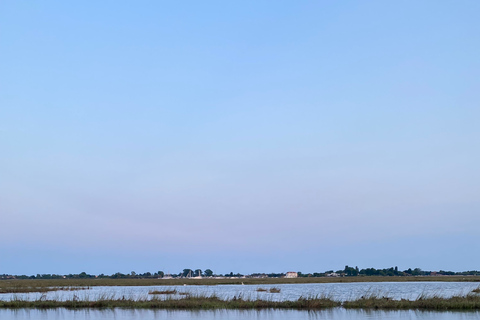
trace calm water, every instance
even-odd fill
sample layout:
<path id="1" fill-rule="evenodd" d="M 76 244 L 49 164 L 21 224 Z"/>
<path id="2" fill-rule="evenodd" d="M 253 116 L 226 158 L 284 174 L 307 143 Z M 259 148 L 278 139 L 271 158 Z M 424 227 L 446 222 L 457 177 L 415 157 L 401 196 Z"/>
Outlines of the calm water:
<path id="1" fill-rule="evenodd" d="M 221 298 L 226 299 L 240 296 L 244 298 L 274 300 L 295 300 L 300 297 L 325 296 L 340 301 L 357 299 L 364 295 L 373 294 L 390 297 L 394 299 L 415 299 L 422 295 L 430 296 L 435 295 L 446 297 L 450 297 L 454 295 L 466 295 L 474 289 L 479 287 L 480 283 L 462 282 L 394 282 L 370 283 L 334 283 L 300 284 L 260 285 L 229 285 L 207 286 L 184 286 L 114 287 L 92 287 L 88 290 L 68 291 L 58 291 L 48 292 L 44 298 L 49 299 L 63 300 L 72 298 L 95 300 L 101 298 L 110 298 L 117 299 L 121 298 L 148 299 L 154 297 L 147 292 L 154 290 L 170 290 L 175 289 L 180 293 L 189 293 L 195 295 L 216 295 Z M 25 294 L 0 294 L 1 300 L 22 299 L 34 300 L 42 297 L 42 293 L 27 293 Z M 281 288 L 281 293 L 257 292 L 258 287 L 267 289 L 274 287 Z M 165 295 L 157 295 L 157 298 L 173 297 Z M 183 295 L 173 295 L 179 299 Z"/>
<path id="2" fill-rule="evenodd" d="M 99 319 L 132 320 L 140 319 L 145 320 L 154 319 L 161 320 L 165 319 L 176 320 L 208 320 L 212 319 L 219 320 L 278 320 L 315 319 L 324 320 L 331 319 L 340 320 L 353 319 L 357 320 L 370 319 L 435 320 L 461 320 L 480 319 L 480 312 L 434 312 L 412 311 L 370 311 L 348 310 L 339 308 L 322 311 L 304 311 L 282 310 L 248 311 L 227 310 L 217 311 L 191 311 L 139 310 L 123 310 L 119 309 L 109 310 L 67 310 L 63 309 L 47 310 L 0 310 L 0 319 L 5 320 L 57 319 L 74 320 L 95 320 Z"/>

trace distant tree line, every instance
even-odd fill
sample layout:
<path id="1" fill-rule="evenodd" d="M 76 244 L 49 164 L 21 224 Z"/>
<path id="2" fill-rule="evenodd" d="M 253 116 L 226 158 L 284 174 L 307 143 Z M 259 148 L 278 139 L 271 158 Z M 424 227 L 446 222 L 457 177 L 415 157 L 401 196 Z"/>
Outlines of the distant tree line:
<path id="1" fill-rule="evenodd" d="M 204 271 L 200 269 L 184 269 L 183 271 L 177 274 L 166 274 L 162 271 L 153 272 L 137 273 L 133 271 L 129 273 L 125 273 L 118 272 L 111 275 L 99 274 L 100 275 L 89 274 L 82 272 L 78 274 L 65 274 L 67 275 L 52 274 L 22 275 L 0 274 L 0 279 L 72 279 L 102 278 L 119 279 L 143 279 L 166 278 L 164 277 L 172 278 L 195 277 L 210 277 L 215 276 L 212 270 L 208 269 Z"/>
<path id="2" fill-rule="evenodd" d="M 370 268 L 360 269 L 357 267 L 349 267 L 347 264 L 344 269 L 335 271 L 333 270 L 329 270 L 322 273 L 313 273 L 305 274 L 298 271 L 298 277 L 318 277 L 333 276 L 349 276 L 347 277 L 356 276 L 421 276 L 444 275 L 480 275 L 480 271 L 472 270 L 474 271 L 466 271 L 458 272 L 439 270 L 441 271 L 423 271 L 422 269 L 418 268 L 411 269 L 411 268 L 401 271 L 396 266 L 388 268 L 380 269 Z"/>
<path id="3" fill-rule="evenodd" d="M 64 275 L 54 274 L 18 275 L 0 274 L 0 279 L 75 279 L 98 278 L 123 279 L 181 278 L 210 277 L 230 277 L 269 278 L 280 278 L 285 276 L 285 273 L 254 273 L 247 275 L 232 272 L 224 274 L 215 274 L 210 268 L 203 271 L 200 269 L 190 269 L 186 268 L 181 272 L 174 274 L 164 273 L 163 271 L 139 273 L 134 271 L 125 274 L 118 272 L 111 275 L 100 274 L 98 275 L 87 274 L 85 271 L 78 274 L 70 274 Z M 431 276 L 442 275 L 446 276 L 453 275 L 460 275 L 464 276 L 473 275 L 480 275 L 480 271 L 466 271 L 458 272 L 439 270 L 441 271 L 424 271 L 419 268 L 409 269 L 401 271 L 397 267 L 393 267 L 381 269 L 370 268 L 360 269 L 357 267 L 351 267 L 347 265 L 343 270 L 330 270 L 323 272 L 306 273 L 298 272 L 298 277 L 317 277 L 340 276 L 346 277 L 367 276 Z"/>

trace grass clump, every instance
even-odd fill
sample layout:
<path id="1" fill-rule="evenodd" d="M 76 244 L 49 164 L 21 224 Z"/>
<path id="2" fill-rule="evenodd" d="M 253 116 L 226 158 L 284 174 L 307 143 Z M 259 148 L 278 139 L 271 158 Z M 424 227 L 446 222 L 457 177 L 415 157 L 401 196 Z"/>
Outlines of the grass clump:
<path id="1" fill-rule="evenodd" d="M 374 297 L 376 296 L 365 297 L 352 301 L 343 302 L 342 306 L 346 308 L 357 309 L 387 309 L 398 310 L 407 309 L 430 310 L 476 310 L 480 309 L 480 296 L 470 294 L 466 296 L 455 296 L 448 298 L 444 298 L 436 296 L 429 297 L 421 296 L 415 300 L 405 300 L 407 299 L 396 300 L 386 297 Z"/>
<path id="2" fill-rule="evenodd" d="M 265 292 L 276 293 L 280 293 L 281 289 L 277 287 L 274 287 L 269 289 L 263 288 L 257 288 L 256 291 L 259 292 Z"/>
<path id="3" fill-rule="evenodd" d="M 167 290 L 159 291 L 157 290 L 149 291 L 149 294 L 159 295 L 162 294 L 166 295 L 177 294 L 177 290 L 175 289 L 171 290 Z"/>

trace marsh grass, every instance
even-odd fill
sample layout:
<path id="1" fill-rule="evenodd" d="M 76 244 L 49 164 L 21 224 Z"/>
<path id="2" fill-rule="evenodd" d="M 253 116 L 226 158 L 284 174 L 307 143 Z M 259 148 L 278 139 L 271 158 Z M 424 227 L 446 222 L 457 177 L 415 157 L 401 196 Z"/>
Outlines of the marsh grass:
<path id="1" fill-rule="evenodd" d="M 0 287 L 0 294 L 5 293 L 32 293 L 36 292 L 43 293 L 54 291 L 68 291 L 87 290 L 91 288 L 87 287 L 39 287 L 19 286 L 15 286 L 11 287 Z"/>
<path id="2" fill-rule="evenodd" d="M 471 292 L 474 293 L 480 293 L 480 286 L 478 287 L 477 288 L 472 290 Z"/>
<path id="3" fill-rule="evenodd" d="M 320 309 L 336 307 L 341 304 L 332 300 L 324 299 L 300 299 L 296 301 L 276 301 L 256 299 L 245 299 L 240 295 L 228 300 L 224 300 L 215 295 L 208 296 L 196 295 L 177 299 L 168 298 L 166 299 L 159 299 L 155 298 L 151 299 L 100 299 L 91 301 L 87 299 L 81 300 L 72 299 L 67 301 L 38 299 L 31 301 L 16 298 L 9 301 L 0 301 L 0 308 L 37 308 L 41 309 L 56 308 L 67 308 L 71 309 L 84 308 L 138 308 L 161 309 L 184 309 L 188 310 L 209 309 L 310 309 Z"/>
<path id="4" fill-rule="evenodd" d="M 445 298 L 438 295 L 433 295 L 427 296 L 422 294 L 416 300 L 409 300 L 403 299 L 397 300 L 384 296 L 377 296 L 373 295 L 369 296 L 364 296 L 356 300 L 343 302 L 342 307 L 350 309 L 389 309 L 398 310 L 407 309 L 430 310 L 476 310 L 480 309 L 480 296 L 471 294 L 464 296 L 454 296 L 449 298 Z"/>
<path id="5" fill-rule="evenodd" d="M 149 291 L 149 294 L 153 294 L 157 295 L 164 294 L 164 295 L 177 294 L 177 290 L 175 289 L 171 290 L 166 290 L 160 291 L 156 290 L 152 291 Z"/>
<path id="6" fill-rule="evenodd" d="M 33 287 L 37 288 L 46 287 L 80 287 L 103 286 L 183 286 L 186 282 L 190 285 L 241 285 L 242 283 L 246 285 L 264 285 L 287 284 L 314 283 L 339 283 L 362 282 L 427 282 L 431 281 L 452 282 L 480 282 L 480 276 L 446 276 L 442 277 L 422 276 L 411 276 L 397 277 L 391 276 L 387 277 L 379 276 L 358 276 L 356 277 L 329 277 L 273 278 L 252 278 L 218 279 L 209 278 L 199 279 L 120 279 L 98 278 L 76 279 L 28 279 L 0 280 L 0 290 L 9 287 Z"/>
<path id="7" fill-rule="evenodd" d="M 281 289 L 277 287 L 273 287 L 269 289 L 263 288 L 257 288 L 256 291 L 259 292 L 263 292 L 276 293 L 280 293 Z"/>

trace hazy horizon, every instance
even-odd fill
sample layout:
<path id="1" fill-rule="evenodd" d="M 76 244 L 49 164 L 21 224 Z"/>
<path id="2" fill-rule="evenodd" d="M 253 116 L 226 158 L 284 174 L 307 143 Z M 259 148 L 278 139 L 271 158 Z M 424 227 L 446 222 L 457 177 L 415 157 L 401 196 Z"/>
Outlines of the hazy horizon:
<path id="1" fill-rule="evenodd" d="M 319 272 L 348 266 L 456 271 L 479 270 L 480 180 L 480 85 L 480 1 L 429 1 L 259 2 L 185 1 L 180 3 L 109 1 L 63 2 L 59 1 L 21 2 L 8 0 L 0 2 L 0 274 L 154 272 L 178 272 L 185 268 L 211 269 L 216 273 L 284 272 L 288 271 Z"/>

